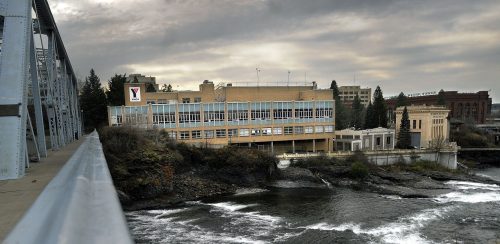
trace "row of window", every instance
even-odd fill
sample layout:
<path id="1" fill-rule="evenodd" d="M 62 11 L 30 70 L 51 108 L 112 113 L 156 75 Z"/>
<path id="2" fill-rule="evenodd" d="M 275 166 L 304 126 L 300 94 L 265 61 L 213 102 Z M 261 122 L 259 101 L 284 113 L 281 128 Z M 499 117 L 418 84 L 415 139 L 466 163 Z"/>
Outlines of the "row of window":
<path id="1" fill-rule="evenodd" d="M 278 109 L 273 111 L 273 119 L 277 120 L 282 119 L 310 119 L 314 118 L 313 109 L 296 109 L 294 114 L 292 109 Z M 192 123 L 201 122 L 201 113 L 198 111 L 191 111 L 189 112 L 179 112 L 179 123 Z M 153 124 L 171 123 L 175 123 L 175 112 L 171 112 L 167 113 L 153 113 Z M 227 113 L 227 117 L 228 121 L 245 121 L 249 120 L 248 110 L 229 110 Z M 226 112 L 222 111 L 204 111 L 204 122 L 225 121 Z M 271 112 L 268 110 L 259 110 L 261 111 L 251 110 L 250 115 L 250 120 L 271 120 Z M 333 109 L 329 108 L 317 108 L 315 115 L 316 118 L 333 118 Z"/>
<path id="2" fill-rule="evenodd" d="M 179 136 L 178 139 L 184 140 L 187 139 L 202 139 L 223 138 L 258 136 L 283 135 L 288 135 L 309 134 L 316 133 L 333 132 L 333 126 L 288 126 L 284 127 L 264 128 L 254 128 L 228 129 L 204 130 L 182 131 L 178 132 Z M 177 139 L 177 133 L 174 131 L 169 132 L 169 136 L 174 139 Z"/>

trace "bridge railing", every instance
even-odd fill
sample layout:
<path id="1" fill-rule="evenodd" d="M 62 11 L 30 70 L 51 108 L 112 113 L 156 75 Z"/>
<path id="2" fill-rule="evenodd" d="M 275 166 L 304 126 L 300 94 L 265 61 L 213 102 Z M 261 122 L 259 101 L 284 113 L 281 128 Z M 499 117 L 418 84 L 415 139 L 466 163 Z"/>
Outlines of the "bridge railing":
<path id="1" fill-rule="evenodd" d="M 46 187 L 34 203 L 3 242 L 12 243 L 133 243 L 123 212 L 116 193 L 97 133 L 94 131 L 76 151 L 60 171 Z"/>

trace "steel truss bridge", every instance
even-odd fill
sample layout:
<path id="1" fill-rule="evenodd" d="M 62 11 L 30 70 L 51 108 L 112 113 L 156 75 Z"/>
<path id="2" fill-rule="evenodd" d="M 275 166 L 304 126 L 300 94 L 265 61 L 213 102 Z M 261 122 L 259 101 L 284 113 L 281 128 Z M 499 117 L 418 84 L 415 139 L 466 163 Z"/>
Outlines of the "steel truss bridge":
<path id="1" fill-rule="evenodd" d="M 47 149 L 57 150 L 81 136 L 82 132 L 82 122 L 78 99 L 77 79 L 50 9 L 47 0 L 0 0 L 0 150 L 0 180 L 21 178 L 25 173 L 25 169 L 29 166 L 30 160 L 36 160 L 47 156 Z"/>

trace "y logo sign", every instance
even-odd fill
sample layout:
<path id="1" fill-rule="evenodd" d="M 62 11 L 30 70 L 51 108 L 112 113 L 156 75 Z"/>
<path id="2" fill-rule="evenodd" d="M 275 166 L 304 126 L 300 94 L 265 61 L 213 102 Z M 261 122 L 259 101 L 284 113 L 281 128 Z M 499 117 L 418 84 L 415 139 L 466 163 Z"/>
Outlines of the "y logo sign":
<path id="1" fill-rule="evenodd" d="M 133 102 L 140 102 L 141 100 L 140 87 L 130 87 L 129 89 L 129 93 L 130 101 Z"/>

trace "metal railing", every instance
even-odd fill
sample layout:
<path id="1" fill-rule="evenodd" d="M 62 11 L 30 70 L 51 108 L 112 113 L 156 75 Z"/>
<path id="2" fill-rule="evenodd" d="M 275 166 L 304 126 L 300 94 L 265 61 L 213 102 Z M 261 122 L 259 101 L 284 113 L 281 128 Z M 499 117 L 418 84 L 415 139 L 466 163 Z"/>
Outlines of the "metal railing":
<path id="1" fill-rule="evenodd" d="M 7 244 L 17 243 L 133 243 L 123 212 L 116 193 L 97 132 L 93 131 L 85 140 L 60 171 L 45 188 L 34 203 L 3 242 Z"/>

